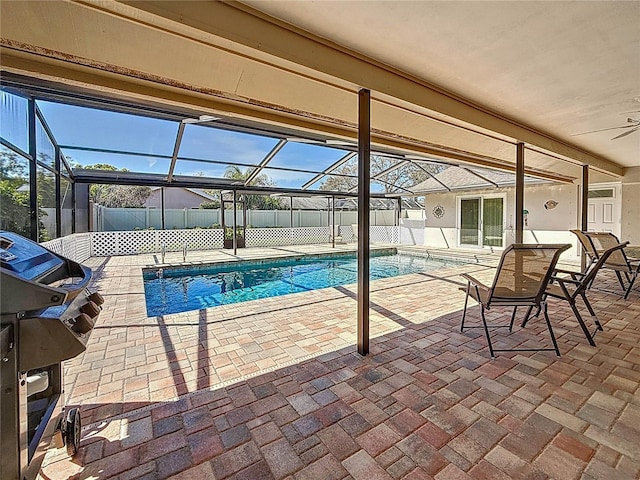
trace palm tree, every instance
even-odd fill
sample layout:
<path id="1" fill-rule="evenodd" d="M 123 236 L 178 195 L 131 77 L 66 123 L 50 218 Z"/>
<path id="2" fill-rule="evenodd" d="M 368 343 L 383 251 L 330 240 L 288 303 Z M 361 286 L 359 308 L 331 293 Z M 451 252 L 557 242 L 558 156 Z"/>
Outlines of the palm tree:
<path id="1" fill-rule="evenodd" d="M 250 209 L 264 210 L 281 209 L 286 208 L 278 199 L 262 195 L 245 195 L 246 203 L 246 207 Z M 228 165 L 225 170 L 224 174 L 224 178 L 245 182 L 254 171 L 254 167 L 248 167 L 244 172 L 236 165 Z M 261 173 L 249 182 L 248 185 L 253 186 L 274 186 L 274 182 L 270 179 L 268 175 Z"/>

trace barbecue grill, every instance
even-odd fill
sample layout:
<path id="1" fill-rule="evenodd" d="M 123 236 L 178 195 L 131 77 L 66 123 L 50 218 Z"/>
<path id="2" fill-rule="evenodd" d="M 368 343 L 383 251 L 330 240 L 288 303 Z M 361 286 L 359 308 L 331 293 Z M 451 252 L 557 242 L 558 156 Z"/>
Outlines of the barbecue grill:
<path id="1" fill-rule="evenodd" d="M 98 292 L 91 293 L 87 288 L 92 276 L 90 269 L 55 253 L 34 242 L 12 232 L 0 231 L 0 450 L 2 454 L 0 465 L 0 478 L 4 480 L 30 480 L 36 477 L 52 438 L 57 447 L 65 446 L 71 457 L 77 453 L 80 437 L 80 415 L 78 409 L 64 409 L 63 401 L 62 361 L 72 358 L 83 352 L 104 300 Z"/>

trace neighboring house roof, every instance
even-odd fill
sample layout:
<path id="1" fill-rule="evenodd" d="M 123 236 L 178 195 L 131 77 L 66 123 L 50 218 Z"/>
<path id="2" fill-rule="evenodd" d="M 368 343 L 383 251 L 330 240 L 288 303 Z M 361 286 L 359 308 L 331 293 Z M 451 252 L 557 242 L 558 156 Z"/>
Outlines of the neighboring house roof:
<path id="1" fill-rule="evenodd" d="M 413 193 L 419 193 L 445 192 L 449 190 L 464 190 L 483 189 L 495 187 L 510 187 L 515 186 L 515 174 L 504 172 L 474 168 L 450 166 L 441 172 L 426 180 L 410 188 Z M 540 179 L 529 177 L 525 177 L 525 183 L 548 183 Z"/>
<path id="2" fill-rule="evenodd" d="M 207 194 L 204 190 L 196 188 L 174 187 L 151 187 L 151 191 L 156 191 L 162 188 L 179 188 L 190 192 L 202 197 L 203 199 L 211 201 L 216 200 L 217 200 L 217 198 L 211 195 Z"/>
<path id="3" fill-rule="evenodd" d="M 323 210 L 327 209 L 328 203 L 326 197 L 299 197 L 293 197 L 293 208 L 303 210 Z M 397 204 L 396 199 L 370 198 L 370 209 L 389 210 L 394 209 Z M 339 210 L 357 210 L 357 198 L 336 198 L 335 203 L 335 208 Z M 424 207 L 414 199 L 410 198 L 402 198 L 402 209 L 412 209 Z M 290 197 L 279 197 L 283 205 L 289 208 L 290 202 Z"/>

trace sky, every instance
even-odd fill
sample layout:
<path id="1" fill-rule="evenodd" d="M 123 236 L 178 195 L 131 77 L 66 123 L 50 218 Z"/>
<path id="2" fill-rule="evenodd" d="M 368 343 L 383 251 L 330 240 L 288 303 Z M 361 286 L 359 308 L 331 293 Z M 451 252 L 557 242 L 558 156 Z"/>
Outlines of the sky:
<path id="1" fill-rule="evenodd" d="M 168 173 L 179 124 L 176 122 L 38 100 L 37 105 L 66 157 L 83 166 L 105 163 L 132 171 L 150 173 Z M 201 175 L 218 178 L 224 175 L 225 165 L 194 161 L 193 159 L 221 161 L 227 164 L 247 164 L 258 165 L 277 143 L 278 139 L 212 128 L 196 124 L 187 124 L 181 143 L 174 175 Z M 269 167 L 282 167 L 316 171 L 323 170 L 348 153 L 340 149 L 289 141 L 269 163 Z M 267 168 L 263 170 L 278 187 L 299 188 L 315 174 L 284 171 Z M 69 148 L 74 146 L 115 150 L 147 154 L 151 157 L 85 151 Z M 317 182 L 311 188 L 316 190 L 321 182 Z M 180 160 L 181 156 L 190 160 Z M 240 166 L 243 171 L 248 167 Z"/>

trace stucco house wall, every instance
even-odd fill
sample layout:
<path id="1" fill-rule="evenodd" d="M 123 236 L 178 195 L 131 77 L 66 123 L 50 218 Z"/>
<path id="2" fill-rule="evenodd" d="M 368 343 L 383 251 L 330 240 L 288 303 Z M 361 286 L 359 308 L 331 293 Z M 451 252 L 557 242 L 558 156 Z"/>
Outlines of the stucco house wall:
<path id="1" fill-rule="evenodd" d="M 529 243 L 570 243 L 574 246 L 566 254 L 579 255 L 576 238 L 568 231 L 578 225 L 578 209 L 579 185 L 527 185 L 525 189 L 524 208 L 528 211 L 526 224 L 524 228 L 524 242 Z M 509 187 L 477 190 L 427 194 L 426 199 L 426 210 L 425 245 L 429 246 L 449 248 L 458 247 L 457 212 L 457 197 L 463 197 L 504 195 L 506 208 L 504 220 L 504 247 L 515 241 L 515 188 Z M 545 203 L 549 200 L 554 200 L 558 205 L 552 209 L 545 209 Z M 445 210 L 440 219 L 433 212 L 439 205 L 440 211 Z"/>
<path id="2" fill-rule="evenodd" d="M 634 167 L 625 169 L 625 174 L 622 180 L 621 231 L 621 241 L 629 241 L 631 245 L 640 245 L 640 167 Z"/>

